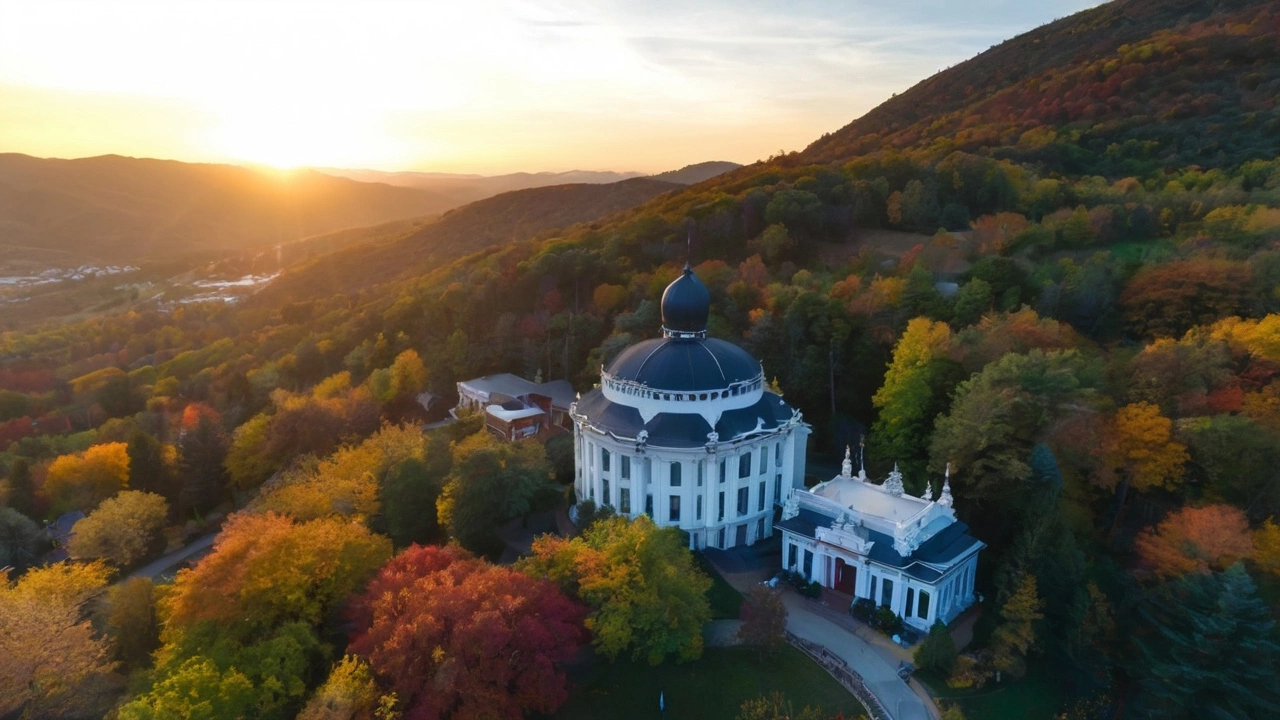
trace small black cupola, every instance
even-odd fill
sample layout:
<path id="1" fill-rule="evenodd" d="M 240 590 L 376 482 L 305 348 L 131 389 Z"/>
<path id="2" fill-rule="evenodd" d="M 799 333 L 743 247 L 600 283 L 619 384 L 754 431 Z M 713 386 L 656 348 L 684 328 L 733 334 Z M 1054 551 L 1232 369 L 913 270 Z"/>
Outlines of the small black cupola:
<path id="1" fill-rule="evenodd" d="M 665 336 L 671 338 L 705 338 L 709 314 L 710 298 L 709 290 L 696 276 L 686 262 L 682 275 L 667 286 L 662 296 L 661 305 L 662 324 Z"/>

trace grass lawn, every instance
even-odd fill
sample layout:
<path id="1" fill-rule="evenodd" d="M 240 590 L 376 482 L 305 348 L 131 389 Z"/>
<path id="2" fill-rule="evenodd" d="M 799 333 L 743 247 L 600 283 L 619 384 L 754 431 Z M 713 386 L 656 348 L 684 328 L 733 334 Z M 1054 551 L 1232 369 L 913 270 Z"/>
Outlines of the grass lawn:
<path id="1" fill-rule="evenodd" d="M 705 558 L 702 554 L 695 552 L 694 556 L 701 570 L 712 579 L 713 584 L 708 593 L 708 597 L 711 607 L 712 619 L 738 619 L 743 596 L 726 581 Z"/>
<path id="2" fill-rule="evenodd" d="M 916 676 L 928 686 L 935 697 L 944 702 L 959 704 L 967 720 L 1050 720 L 1060 709 L 1063 697 L 1059 683 L 1045 670 L 1032 668 L 1024 678 L 1016 681 L 1002 683 L 998 686 L 990 683 L 981 690 L 954 690 L 947 687 L 943 678 L 929 673 L 920 673 Z"/>
<path id="3" fill-rule="evenodd" d="M 735 717 L 744 701 L 776 691 L 784 692 L 798 711 L 806 705 L 818 705 L 831 714 L 841 711 L 851 718 L 865 713 L 858 701 L 821 668 L 797 650 L 788 646 L 774 657 L 759 661 L 754 651 L 742 648 L 708 648 L 700 660 L 684 664 L 668 662 L 654 668 L 643 662 L 620 661 L 611 664 L 601 659 L 572 673 L 576 689 L 555 717 L 559 720 L 661 718 L 658 707 L 659 692 L 664 694 L 667 720 L 730 720 Z"/>

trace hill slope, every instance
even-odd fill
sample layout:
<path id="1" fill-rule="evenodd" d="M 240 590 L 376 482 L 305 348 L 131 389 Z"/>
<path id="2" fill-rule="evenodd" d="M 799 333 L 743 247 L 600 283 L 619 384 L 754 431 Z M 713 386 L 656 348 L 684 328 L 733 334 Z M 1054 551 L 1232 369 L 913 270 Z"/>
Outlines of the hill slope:
<path id="1" fill-rule="evenodd" d="M 726 161 L 709 161 L 686 166 L 678 170 L 669 171 L 650 176 L 654 179 L 685 185 L 692 185 L 712 178 L 741 167 L 738 163 Z"/>
<path id="2" fill-rule="evenodd" d="M 1002 43 L 968 61 L 934 75 L 811 145 L 799 156 L 802 162 L 835 162 L 884 148 L 923 151 L 937 159 L 954 150 L 986 153 L 1017 160 L 1038 162 L 1055 171 L 1136 174 L 1161 164 L 1231 166 L 1253 157 L 1274 157 L 1280 153 L 1280 41 L 1280 6 L 1266 0 L 1120 0 L 1064 18 Z"/>
<path id="3" fill-rule="evenodd" d="M 185 252 L 243 248 L 291 241 L 335 230 L 436 213 L 452 206 L 451 199 L 421 190 L 358 182 L 309 171 L 278 175 L 242 167 L 108 156 L 72 160 L 44 159 L 6 153 L 0 156 L 0 242 L 11 255 L 28 248 L 69 252 L 80 261 L 129 262 L 146 257 L 179 255 Z"/>
<path id="4" fill-rule="evenodd" d="M 424 172 L 386 172 L 374 170 L 331 168 L 315 168 L 321 173 L 365 182 L 375 182 L 424 190 L 450 199 L 452 204 L 442 210 L 460 206 L 503 193 L 525 189 L 572 184 L 609 184 L 640 176 L 636 172 L 577 171 L 528 173 L 524 172 L 493 176 Z"/>
<path id="5" fill-rule="evenodd" d="M 575 184 L 520 190 L 491 197 L 448 212 L 437 221 L 423 226 L 403 237 L 390 242 L 353 247 L 319 259 L 314 264 L 286 273 L 262 296 L 315 292 L 352 292 L 398 276 L 427 273 L 460 257 L 491 246 L 528 240 L 550 231 L 596 220 L 641 204 L 659 195 L 680 189 L 680 185 L 647 178 L 635 178 L 611 184 Z"/>

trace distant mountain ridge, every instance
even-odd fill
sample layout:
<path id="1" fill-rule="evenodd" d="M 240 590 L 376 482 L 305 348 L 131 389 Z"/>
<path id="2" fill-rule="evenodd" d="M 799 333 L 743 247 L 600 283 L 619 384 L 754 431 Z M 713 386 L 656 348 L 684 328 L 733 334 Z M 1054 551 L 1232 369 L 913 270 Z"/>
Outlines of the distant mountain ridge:
<path id="1" fill-rule="evenodd" d="M 133 158 L 111 155 L 71 160 L 37 158 L 19 154 L 0 154 L 0 244 L 7 254 L 17 254 L 25 247 L 68 252 L 81 261 L 130 262 L 147 257 L 174 256 L 194 251 L 234 250 L 287 242 L 332 231 L 442 212 L 454 205 L 451 198 L 423 190 L 355 181 L 306 170 L 280 174 L 237 166 Z"/>
<path id="2" fill-rule="evenodd" d="M 467 174 L 406 171 L 392 172 L 365 169 L 313 168 L 319 172 L 364 182 L 375 182 L 430 191 L 453 199 L 459 206 L 511 191 L 560 185 L 581 184 L 610 184 L 633 178 L 648 177 L 661 181 L 685 185 L 695 184 L 740 167 L 738 163 L 723 161 L 708 161 L 649 176 L 638 172 L 591 171 L 574 170 L 561 172 L 522 172 L 492 176 Z"/>

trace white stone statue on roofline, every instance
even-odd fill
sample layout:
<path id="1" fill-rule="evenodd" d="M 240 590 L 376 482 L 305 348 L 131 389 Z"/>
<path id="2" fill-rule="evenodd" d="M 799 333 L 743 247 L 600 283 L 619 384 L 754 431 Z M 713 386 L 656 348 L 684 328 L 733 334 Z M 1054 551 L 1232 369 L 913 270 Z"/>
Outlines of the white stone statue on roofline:
<path id="1" fill-rule="evenodd" d="M 896 462 L 893 469 L 883 484 L 885 491 L 889 494 L 895 496 L 901 496 L 904 492 L 903 477 Z"/>
<path id="2" fill-rule="evenodd" d="M 846 451 L 841 468 L 841 477 L 846 478 L 852 478 L 852 469 L 851 450 L 849 446 L 846 446 Z"/>

